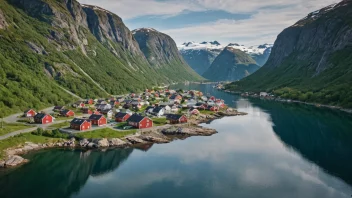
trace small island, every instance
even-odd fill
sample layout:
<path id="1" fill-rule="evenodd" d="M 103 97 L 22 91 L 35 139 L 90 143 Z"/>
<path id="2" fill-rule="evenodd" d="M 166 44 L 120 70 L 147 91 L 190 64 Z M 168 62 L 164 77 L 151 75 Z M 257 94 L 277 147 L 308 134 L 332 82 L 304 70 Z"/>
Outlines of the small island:
<path id="1" fill-rule="evenodd" d="M 19 156 L 32 151 L 51 148 L 70 148 L 95 149 L 111 147 L 116 148 L 138 147 L 144 145 L 168 143 L 177 139 L 185 139 L 192 136 L 210 136 L 218 132 L 216 130 L 198 126 L 202 123 L 207 123 L 226 116 L 232 116 L 247 115 L 232 108 L 227 107 L 223 100 L 212 96 L 205 96 L 202 92 L 195 90 L 174 90 L 166 88 L 152 88 L 138 94 L 134 93 L 102 99 L 92 99 L 80 100 L 66 106 L 56 106 L 38 112 L 34 109 L 28 109 L 21 115 L 17 114 L 6 118 L 7 132 L 0 136 L 0 167 L 5 168 L 18 166 L 29 161 Z"/>

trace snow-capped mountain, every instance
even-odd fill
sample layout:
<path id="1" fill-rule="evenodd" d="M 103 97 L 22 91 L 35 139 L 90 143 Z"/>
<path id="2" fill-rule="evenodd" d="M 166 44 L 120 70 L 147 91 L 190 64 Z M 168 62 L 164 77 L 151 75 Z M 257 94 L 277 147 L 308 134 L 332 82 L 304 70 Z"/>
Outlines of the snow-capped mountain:
<path id="1" fill-rule="evenodd" d="M 251 56 L 257 63 L 259 66 L 263 66 L 269 58 L 273 44 L 267 44 L 251 46 L 249 47 L 235 43 L 231 43 L 228 45 L 221 45 L 218 41 L 214 41 L 208 42 L 204 41 L 199 43 L 195 42 L 186 42 L 178 46 L 180 52 L 188 64 L 198 73 L 202 75 L 210 66 L 217 56 L 227 47 L 240 50 Z"/>

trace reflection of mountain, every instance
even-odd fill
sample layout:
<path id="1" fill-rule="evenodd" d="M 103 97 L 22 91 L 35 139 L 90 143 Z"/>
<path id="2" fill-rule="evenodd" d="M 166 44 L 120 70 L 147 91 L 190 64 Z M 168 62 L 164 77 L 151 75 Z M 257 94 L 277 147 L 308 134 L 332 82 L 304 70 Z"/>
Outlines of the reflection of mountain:
<path id="1" fill-rule="evenodd" d="M 265 110 L 271 115 L 272 121 L 274 124 L 273 129 L 279 138 L 287 145 L 292 147 L 304 157 L 318 165 L 330 173 L 340 178 L 349 184 L 352 184 L 352 135 L 351 131 L 352 127 L 352 117 L 344 113 L 330 110 L 316 108 L 309 106 L 290 104 L 284 104 L 272 102 L 263 102 L 255 102 L 255 105 Z"/>
<path id="2" fill-rule="evenodd" d="M 118 149 L 114 150 L 108 150 L 105 152 L 93 151 L 89 153 L 82 154 L 81 151 L 75 151 L 69 152 L 62 150 L 43 151 L 34 155 L 31 159 L 31 163 L 26 165 L 20 169 L 16 170 L 5 176 L 0 177 L 0 197 L 22 197 L 49 198 L 62 198 L 69 197 L 74 193 L 79 191 L 85 184 L 89 176 L 97 176 L 115 170 L 132 153 L 133 149 Z M 31 188 L 34 186 L 38 186 L 35 188 Z"/>

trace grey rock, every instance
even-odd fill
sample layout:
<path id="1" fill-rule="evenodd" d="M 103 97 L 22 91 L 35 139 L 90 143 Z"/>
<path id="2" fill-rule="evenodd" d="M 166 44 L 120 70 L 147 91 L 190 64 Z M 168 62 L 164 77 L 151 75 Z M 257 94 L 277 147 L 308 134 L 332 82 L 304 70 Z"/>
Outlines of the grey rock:
<path id="1" fill-rule="evenodd" d="M 109 139 L 109 146 L 112 147 L 123 147 L 128 145 L 129 144 L 125 142 L 120 139 L 116 138 L 111 138 L 113 139 Z"/>
<path id="2" fill-rule="evenodd" d="M 100 147 L 109 147 L 109 141 L 105 138 L 103 139 L 102 139 L 97 142 L 97 146 Z"/>
<path id="3" fill-rule="evenodd" d="M 93 143 L 94 142 L 90 142 L 87 146 L 89 148 L 98 148 L 97 144 Z"/>
<path id="4" fill-rule="evenodd" d="M 5 162 L 5 167 L 11 166 L 9 167 L 17 166 L 24 163 L 28 161 L 28 160 L 25 159 L 21 157 L 16 155 L 11 155 L 13 156 L 9 156 L 7 160 Z"/>
<path id="5" fill-rule="evenodd" d="M 3 161 L 0 161 L 0 168 L 4 168 L 5 166 L 5 161 L 1 160 Z"/>

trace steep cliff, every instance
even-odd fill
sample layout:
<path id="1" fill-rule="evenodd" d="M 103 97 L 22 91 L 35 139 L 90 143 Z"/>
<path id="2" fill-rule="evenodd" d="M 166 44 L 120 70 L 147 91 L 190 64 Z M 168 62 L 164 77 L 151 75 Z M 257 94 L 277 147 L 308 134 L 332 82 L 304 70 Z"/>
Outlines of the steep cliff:
<path id="1" fill-rule="evenodd" d="M 169 36 L 154 29 L 150 28 L 141 28 L 133 31 L 134 38 L 136 39 L 142 51 L 150 64 L 157 71 L 163 74 L 174 74 L 167 77 L 172 81 L 189 80 L 202 80 L 203 78 L 196 73 L 184 60 L 180 54 L 178 50 L 177 46 L 174 40 Z"/>
<path id="2" fill-rule="evenodd" d="M 230 85 L 229 88 L 243 90 L 275 90 L 278 95 L 295 99 L 324 103 L 341 105 L 345 107 L 352 107 L 352 90 L 351 86 L 352 80 L 352 0 L 344 0 L 339 3 L 329 6 L 311 13 L 306 17 L 279 34 L 275 43 L 268 61 L 259 71 L 242 81 Z"/>
<path id="3" fill-rule="evenodd" d="M 119 94 L 131 91 L 142 90 L 151 86 L 172 81 L 193 80 L 200 79 L 196 76 L 187 74 L 188 70 L 184 72 L 185 77 L 179 79 L 174 77 L 179 73 L 160 71 L 149 63 L 131 32 L 124 24 L 120 17 L 104 9 L 94 6 L 82 5 L 74 0 L 0 0 L 0 111 L 0 116 L 29 108 L 40 108 L 55 104 L 63 104 L 75 100 L 67 91 L 71 92 L 83 98 L 92 97 L 102 97 L 111 94 Z M 165 49 L 162 53 L 169 53 Z"/>
<path id="4" fill-rule="evenodd" d="M 251 74 L 260 68 L 256 63 L 249 55 L 242 51 L 238 49 L 236 49 L 231 46 L 227 46 L 214 61 L 207 71 L 202 75 L 206 78 L 215 81 L 234 81 L 239 80 Z"/>

